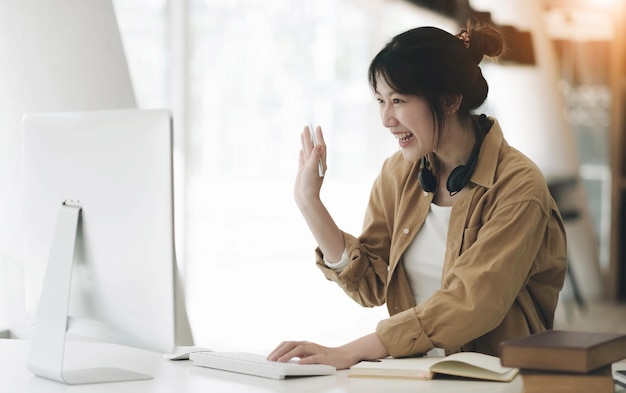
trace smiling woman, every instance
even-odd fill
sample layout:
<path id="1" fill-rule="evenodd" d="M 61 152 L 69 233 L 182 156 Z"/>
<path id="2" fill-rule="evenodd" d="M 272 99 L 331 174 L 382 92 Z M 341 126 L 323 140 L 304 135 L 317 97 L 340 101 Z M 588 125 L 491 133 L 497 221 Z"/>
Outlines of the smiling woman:
<path id="1" fill-rule="evenodd" d="M 323 181 L 316 172 L 318 161 L 326 162 L 326 147 L 321 128 L 316 129 L 318 145 L 311 144 L 310 128 L 303 131 L 299 165 L 294 190 L 296 202 L 317 243 L 317 264 L 327 279 L 334 281 L 355 301 L 365 307 L 386 305 L 390 316 L 377 324 L 375 331 L 338 347 L 329 347 L 305 341 L 285 341 L 276 347 L 268 359 L 285 362 L 298 357 L 300 363 L 326 363 L 339 369 L 350 367 L 359 361 L 393 357 L 421 356 L 434 352 L 476 351 L 496 356 L 501 341 L 552 329 L 558 297 L 566 272 L 566 246 L 563 222 L 543 176 L 535 164 L 517 150 L 510 148 L 496 119 L 472 113 L 486 100 L 488 89 L 479 65 L 485 55 L 499 55 L 503 48 L 503 38 L 493 26 L 469 26 L 456 36 L 436 27 L 414 28 L 395 36 L 373 59 L 369 68 L 369 80 L 379 105 L 383 125 L 400 138 L 400 151 L 387 158 L 372 188 L 362 231 L 357 237 L 339 228 L 319 196 Z"/>

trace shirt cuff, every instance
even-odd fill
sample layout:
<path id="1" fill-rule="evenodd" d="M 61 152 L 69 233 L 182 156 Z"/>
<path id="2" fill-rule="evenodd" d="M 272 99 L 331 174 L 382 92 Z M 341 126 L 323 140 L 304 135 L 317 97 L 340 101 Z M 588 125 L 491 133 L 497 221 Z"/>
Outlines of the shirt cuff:
<path id="1" fill-rule="evenodd" d="M 348 254 L 346 249 L 344 249 L 341 258 L 338 262 L 331 262 L 327 261 L 324 257 L 324 262 L 327 267 L 331 269 L 339 272 L 343 270 L 349 263 L 350 262 Z"/>

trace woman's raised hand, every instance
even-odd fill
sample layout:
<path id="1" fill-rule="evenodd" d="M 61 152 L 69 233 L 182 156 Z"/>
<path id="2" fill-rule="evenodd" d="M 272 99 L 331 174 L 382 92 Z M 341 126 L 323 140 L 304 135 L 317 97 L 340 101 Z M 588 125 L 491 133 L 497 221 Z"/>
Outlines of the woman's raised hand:
<path id="1" fill-rule="evenodd" d="M 318 126 L 315 130 L 311 130 L 307 125 L 301 133 L 301 148 L 299 156 L 299 166 L 296 180 L 294 188 L 294 195 L 297 205 L 302 208 L 306 203 L 312 199 L 318 199 L 323 181 L 323 174 L 326 170 L 326 147 L 321 128 Z M 317 142 L 313 143 L 313 131 Z"/>

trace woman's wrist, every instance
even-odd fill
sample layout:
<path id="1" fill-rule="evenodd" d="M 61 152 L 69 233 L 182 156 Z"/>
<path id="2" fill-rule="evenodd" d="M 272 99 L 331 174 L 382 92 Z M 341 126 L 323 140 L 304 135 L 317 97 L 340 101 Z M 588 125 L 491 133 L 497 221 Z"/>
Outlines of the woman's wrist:
<path id="1" fill-rule="evenodd" d="M 355 364 L 360 361 L 381 359 L 390 356 L 380 339 L 376 333 L 371 333 L 347 344 L 342 347 L 346 352 L 346 356 Z"/>

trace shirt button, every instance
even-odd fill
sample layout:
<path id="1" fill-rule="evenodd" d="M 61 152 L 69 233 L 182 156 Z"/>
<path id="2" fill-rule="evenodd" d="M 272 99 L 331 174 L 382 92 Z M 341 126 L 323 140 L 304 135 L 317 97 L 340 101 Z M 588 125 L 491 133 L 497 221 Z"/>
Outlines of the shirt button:
<path id="1" fill-rule="evenodd" d="M 423 194 L 425 197 L 428 196 L 428 192 L 426 191 L 424 191 Z"/>
<path id="2" fill-rule="evenodd" d="M 403 232 L 405 235 L 409 234 L 409 229 L 408 228 L 404 228 Z"/>
<path id="3" fill-rule="evenodd" d="M 391 269 L 391 267 L 389 264 L 387 267 L 387 268 L 388 273 Z"/>

